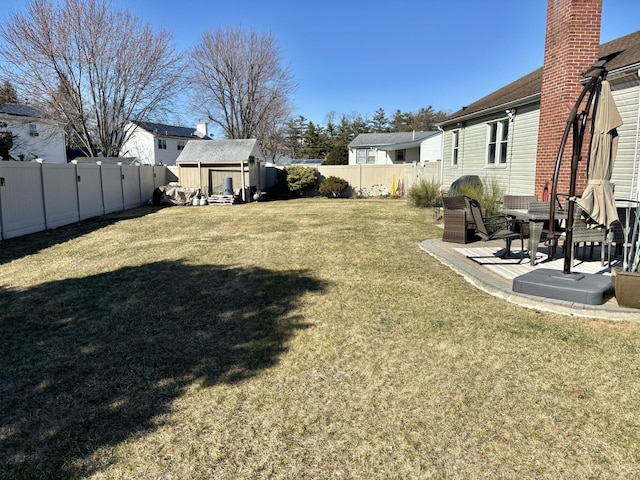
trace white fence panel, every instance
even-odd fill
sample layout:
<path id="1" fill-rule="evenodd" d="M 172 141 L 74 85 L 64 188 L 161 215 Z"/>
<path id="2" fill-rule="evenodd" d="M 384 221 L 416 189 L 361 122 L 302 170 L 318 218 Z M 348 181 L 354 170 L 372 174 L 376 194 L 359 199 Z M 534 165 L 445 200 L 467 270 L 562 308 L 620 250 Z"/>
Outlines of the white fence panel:
<path id="1" fill-rule="evenodd" d="M 428 162 L 423 166 L 416 164 L 374 165 L 322 165 L 317 167 L 322 177 L 335 176 L 345 179 L 355 191 L 363 191 L 375 195 L 392 192 L 395 185 L 396 193 L 405 194 L 412 185 L 422 179 L 440 182 L 441 162 Z"/>
<path id="2" fill-rule="evenodd" d="M 105 214 L 104 210 L 102 194 L 101 168 L 99 165 L 83 164 L 78 164 L 76 167 L 78 194 L 79 211 L 80 219 L 84 219 Z"/>
<path id="3" fill-rule="evenodd" d="M 139 168 L 135 166 L 121 166 L 122 182 L 124 209 L 134 208 L 141 205 L 140 179 Z"/>
<path id="4" fill-rule="evenodd" d="M 101 169 L 102 175 L 102 187 L 104 207 L 105 214 L 123 210 L 124 209 L 122 175 L 120 166 L 108 165 L 102 165 Z"/>
<path id="5" fill-rule="evenodd" d="M 53 228 L 74 223 L 80 220 L 78 207 L 77 184 L 77 178 L 74 169 L 70 169 L 66 164 L 42 164 L 42 173 L 45 204 L 46 228 Z"/>
<path id="6" fill-rule="evenodd" d="M 154 189 L 167 183 L 166 166 L 132 166 L 85 164 L 44 164 L 32 162 L 19 162 L 1 161 L 0 166 L 0 238 L 5 239 L 19 236 L 65 225 L 84 219 L 139 206 L 152 198 Z"/>
<path id="7" fill-rule="evenodd" d="M 2 219 L 2 228 L 3 238 L 10 238 L 39 231 L 46 229 L 46 223 L 43 198 L 41 165 L 37 163 L 20 164 L 11 162 L 2 162 L 0 169 L 0 196 Z"/>
<path id="8" fill-rule="evenodd" d="M 140 200 L 143 204 L 152 199 L 154 189 L 156 188 L 155 181 L 156 173 L 153 166 L 146 165 L 139 168 L 140 184 Z"/>

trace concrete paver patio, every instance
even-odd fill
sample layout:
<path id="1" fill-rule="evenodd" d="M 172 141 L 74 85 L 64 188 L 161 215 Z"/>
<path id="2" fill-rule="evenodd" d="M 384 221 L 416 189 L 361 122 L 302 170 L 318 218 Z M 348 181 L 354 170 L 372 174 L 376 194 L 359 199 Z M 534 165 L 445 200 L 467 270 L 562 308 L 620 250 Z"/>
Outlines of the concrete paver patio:
<path id="1" fill-rule="evenodd" d="M 640 310 L 620 307 L 614 297 L 602 305 L 590 305 L 523 294 L 512 291 L 513 278 L 538 268 L 563 270 L 564 259 L 560 252 L 553 261 L 548 261 L 545 249 L 538 249 L 536 266 L 532 267 L 528 261 L 529 257 L 525 254 L 525 261 L 520 262 L 520 248 L 512 248 L 512 253 L 508 258 L 502 259 L 494 254 L 504 248 L 504 241 L 488 242 L 476 242 L 464 245 L 455 243 L 443 242 L 441 238 L 422 241 L 419 247 L 464 277 L 470 284 L 488 293 L 527 308 L 576 316 L 614 320 L 629 320 L 640 321 Z M 576 260 L 572 272 L 612 275 L 607 265 L 602 267 L 596 251 L 593 261 Z M 619 261 L 612 260 L 612 271 Z"/>

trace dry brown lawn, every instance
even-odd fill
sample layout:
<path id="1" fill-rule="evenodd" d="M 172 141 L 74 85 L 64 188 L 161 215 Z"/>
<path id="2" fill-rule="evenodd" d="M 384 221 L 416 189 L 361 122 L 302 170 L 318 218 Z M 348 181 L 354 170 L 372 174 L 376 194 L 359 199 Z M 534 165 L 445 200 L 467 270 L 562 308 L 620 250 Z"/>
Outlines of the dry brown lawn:
<path id="1" fill-rule="evenodd" d="M 183 479 L 356 479 L 639 478 L 640 472 L 640 324 L 560 316 L 523 309 L 471 288 L 463 279 L 418 248 L 421 241 L 441 234 L 428 210 L 409 207 L 402 199 L 346 200 L 307 199 L 228 206 L 143 208 L 0 243 L 0 478 Z"/>

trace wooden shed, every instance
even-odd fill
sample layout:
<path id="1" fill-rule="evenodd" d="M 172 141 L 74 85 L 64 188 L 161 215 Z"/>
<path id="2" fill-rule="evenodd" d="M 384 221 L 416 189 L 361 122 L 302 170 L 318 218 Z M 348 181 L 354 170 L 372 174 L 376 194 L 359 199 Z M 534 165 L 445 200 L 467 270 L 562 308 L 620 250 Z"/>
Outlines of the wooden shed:
<path id="1" fill-rule="evenodd" d="M 246 202 L 250 201 L 256 193 L 260 194 L 266 187 L 265 159 L 256 139 L 243 139 L 239 140 L 216 140 L 204 142 L 188 141 L 177 160 L 179 182 L 181 186 L 200 188 L 207 196 L 223 194 L 223 190 L 231 183 L 234 195 Z"/>

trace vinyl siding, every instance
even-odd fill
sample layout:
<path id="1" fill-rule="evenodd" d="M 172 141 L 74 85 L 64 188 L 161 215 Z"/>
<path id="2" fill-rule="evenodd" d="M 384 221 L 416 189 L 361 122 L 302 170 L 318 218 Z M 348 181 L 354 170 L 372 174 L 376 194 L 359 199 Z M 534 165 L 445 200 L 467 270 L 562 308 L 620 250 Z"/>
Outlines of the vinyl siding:
<path id="1" fill-rule="evenodd" d="M 463 175 L 477 175 L 484 181 L 496 179 L 503 188 L 506 194 L 528 195 L 534 193 L 535 167 L 539 118 L 539 109 L 537 104 L 519 108 L 510 126 L 507 161 L 506 165 L 492 166 L 486 165 L 487 131 L 487 123 L 508 118 L 505 113 L 488 116 L 467 123 L 464 127 L 460 128 L 458 167 L 451 165 L 453 135 L 451 130 L 445 133 L 443 160 L 443 186 L 446 190 L 453 181 Z"/>
<path id="2" fill-rule="evenodd" d="M 640 167 L 640 159 L 635 156 L 640 154 L 640 145 L 638 145 L 639 130 L 638 117 L 638 110 L 640 102 L 640 83 L 637 75 L 633 74 L 622 78 L 611 81 L 613 96 L 624 123 L 618 130 L 619 140 L 618 149 L 611 180 L 615 185 L 615 197 L 619 199 L 638 198 L 638 178 Z"/>

